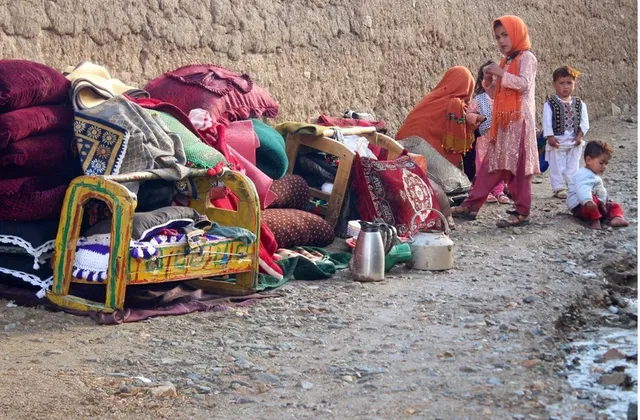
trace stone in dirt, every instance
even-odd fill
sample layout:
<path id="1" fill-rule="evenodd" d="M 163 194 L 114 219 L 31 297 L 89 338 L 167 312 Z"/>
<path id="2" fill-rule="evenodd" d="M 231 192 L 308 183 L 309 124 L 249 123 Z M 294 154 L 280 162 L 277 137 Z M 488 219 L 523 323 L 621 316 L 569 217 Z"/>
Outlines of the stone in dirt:
<path id="1" fill-rule="evenodd" d="M 248 404 L 257 403 L 257 401 L 255 399 L 247 397 L 242 397 L 237 400 L 236 401 L 237 404 Z"/>
<path id="2" fill-rule="evenodd" d="M 637 410 L 638 410 L 637 403 L 630 403 L 628 407 L 627 416 L 627 420 L 636 420 L 638 419 Z"/>
<path id="3" fill-rule="evenodd" d="M 242 358 L 235 361 L 235 365 L 239 368 L 244 370 L 249 369 L 253 366 L 253 364 L 245 359 L 242 359 Z"/>
<path id="4" fill-rule="evenodd" d="M 619 385 L 625 387 L 632 386 L 633 382 L 632 378 L 627 374 L 623 372 L 614 372 L 609 374 L 605 374 L 600 377 L 599 383 L 606 386 L 609 385 Z"/>
<path id="5" fill-rule="evenodd" d="M 267 373 L 262 372 L 258 372 L 251 375 L 251 379 L 274 385 L 280 385 L 280 378 L 274 375 Z"/>
<path id="6" fill-rule="evenodd" d="M 528 296 L 523 299 L 523 302 L 529 304 L 534 303 L 537 299 L 537 297 L 533 296 Z"/>
<path id="7" fill-rule="evenodd" d="M 177 392 L 174 384 L 168 382 L 160 386 L 156 387 L 150 389 L 150 392 L 153 398 L 160 399 L 173 398 L 177 397 Z"/>
<path id="8" fill-rule="evenodd" d="M 313 384 L 307 381 L 300 381 L 298 384 L 299 387 L 305 390 L 309 390 L 313 388 Z"/>
<path id="9" fill-rule="evenodd" d="M 502 385 L 502 381 L 498 378 L 494 377 L 492 377 L 487 380 L 487 382 L 488 384 L 498 386 Z"/>
<path id="10" fill-rule="evenodd" d="M 118 393 L 123 394 L 128 394 L 132 393 L 133 388 L 129 385 L 124 382 L 121 382 L 118 391 Z"/>
<path id="11" fill-rule="evenodd" d="M 546 385 L 541 381 L 535 381 L 531 384 L 530 388 L 535 391 L 540 391 L 545 389 L 546 387 Z"/>
<path id="12" fill-rule="evenodd" d="M 595 361 L 598 363 L 603 363 L 612 360 L 625 359 L 626 355 L 616 349 L 609 349 L 608 351 L 603 354 L 600 358 Z"/>

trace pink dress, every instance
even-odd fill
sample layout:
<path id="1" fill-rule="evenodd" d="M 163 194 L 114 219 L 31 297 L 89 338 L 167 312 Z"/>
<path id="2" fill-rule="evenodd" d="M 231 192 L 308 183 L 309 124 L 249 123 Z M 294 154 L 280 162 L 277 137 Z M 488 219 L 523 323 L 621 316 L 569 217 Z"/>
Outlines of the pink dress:
<path id="1" fill-rule="evenodd" d="M 524 175 L 528 176 L 540 173 L 536 136 L 535 115 L 535 78 L 537 70 L 537 59 L 530 51 L 526 51 L 518 56 L 519 64 L 519 76 L 505 72 L 502 78 L 502 86 L 520 91 L 522 120 L 510 123 L 507 127 L 498 127 L 497 142 L 489 144 L 489 172 L 500 170 L 507 170 L 515 175 L 517 171 L 518 161 L 520 157 L 521 141 L 524 141 Z M 485 90 L 494 98 L 495 82 Z"/>
<path id="2" fill-rule="evenodd" d="M 461 205 L 475 212 L 479 211 L 491 191 L 502 181 L 506 182 L 513 200 L 517 214 L 525 217 L 529 217 L 531 206 L 531 183 L 532 175 L 539 173 L 539 165 L 535 126 L 535 78 L 537 67 L 537 60 L 531 52 L 526 51 L 519 55 L 519 76 L 505 72 L 501 80 L 502 85 L 519 91 L 521 99 L 520 120 L 511 122 L 505 127 L 498 127 L 497 141 L 489 144 L 487 157 L 482 164 L 469 196 Z M 495 98 L 495 79 L 493 84 L 484 88 L 490 96 Z"/>

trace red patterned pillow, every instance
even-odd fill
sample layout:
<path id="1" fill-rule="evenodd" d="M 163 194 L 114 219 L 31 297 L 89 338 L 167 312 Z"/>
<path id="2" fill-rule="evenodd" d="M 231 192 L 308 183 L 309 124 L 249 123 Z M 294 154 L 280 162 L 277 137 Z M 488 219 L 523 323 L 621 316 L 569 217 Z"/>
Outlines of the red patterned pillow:
<path id="1" fill-rule="evenodd" d="M 362 158 L 356 155 L 353 165 L 353 186 L 358 196 L 357 204 L 360 217 L 366 221 L 380 219 L 389 224 L 395 226 L 400 236 L 408 235 L 412 217 L 417 213 L 422 214 L 416 219 L 417 229 L 441 229 L 441 222 L 438 215 L 428 210 L 432 208 L 439 210 L 438 202 L 431 184 L 422 169 L 406 155 L 393 160 L 374 160 L 367 158 Z"/>

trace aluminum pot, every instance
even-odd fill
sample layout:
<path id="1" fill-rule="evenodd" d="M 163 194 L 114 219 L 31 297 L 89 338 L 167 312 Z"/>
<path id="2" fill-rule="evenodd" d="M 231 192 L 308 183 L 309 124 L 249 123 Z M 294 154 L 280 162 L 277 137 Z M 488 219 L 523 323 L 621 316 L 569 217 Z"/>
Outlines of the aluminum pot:
<path id="1" fill-rule="evenodd" d="M 453 250 L 454 244 L 449 235 L 450 231 L 448 223 L 443 214 L 437 210 L 433 209 L 428 209 L 439 216 L 443 223 L 445 230 L 444 232 L 418 232 L 415 236 L 413 235 L 416 218 L 421 214 L 416 212 L 411 221 L 409 233 L 409 241 L 412 255 L 411 260 L 405 265 L 409 268 L 419 270 L 426 270 L 437 271 L 452 269 L 454 264 L 453 257 Z"/>

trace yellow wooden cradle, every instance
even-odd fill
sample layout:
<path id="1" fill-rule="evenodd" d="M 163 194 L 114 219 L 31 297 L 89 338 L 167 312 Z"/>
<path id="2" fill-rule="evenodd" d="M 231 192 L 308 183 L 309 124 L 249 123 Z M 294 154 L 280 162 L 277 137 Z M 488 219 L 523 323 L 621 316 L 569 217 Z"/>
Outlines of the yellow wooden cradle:
<path id="1" fill-rule="evenodd" d="M 147 260 L 134 258 L 130 254 L 133 216 L 137 203 L 135 196 L 121 183 L 159 179 L 156 175 L 146 172 L 109 176 L 82 176 L 73 180 L 67 189 L 54 249 L 53 264 L 54 271 L 52 289 L 46 294 L 52 302 L 64 308 L 85 311 L 113 312 L 124 307 L 126 287 L 132 285 L 185 281 L 206 291 L 225 292 L 231 294 L 250 294 L 256 290 L 259 266 L 260 214 L 259 201 L 254 184 L 245 176 L 238 172 L 224 169 L 219 175 L 211 175 L 207 170 L 191 169 L 188 176 L 194 179 L 197 191 L 197 198 L 191 200 L 190 207 L 219 225 L 245 228 L 256 235 L 255 241 L 248 246 L 239 240 L 225 238 L 201 248 L 200 252 L 188 250 L 189 244 L 178 244 L 158 248 L 158 254 Z M 98 283 L 76 278 L 72 274 L 77 244 L 79 239 L 85 204 L 89 199 L 98 199 L 106 203 L 112 213 L 109 259 L 106 280 Z M 210 193 L 212 186 L 219 183 L 230 189 L 238 198 L 237 211 L 214 208 L 210 203 Z M 96 302 L 69 294 L 71 283 L 99 284 L 106 286 L 106 298 L 104 303 Z M 228 275 L 235 275 L 235 281 L 229 280 Z"/>

